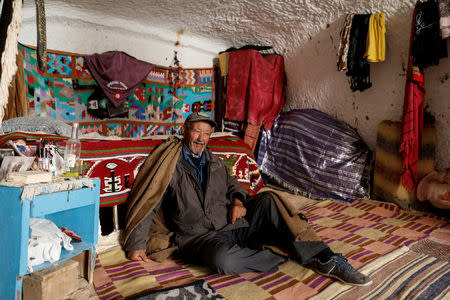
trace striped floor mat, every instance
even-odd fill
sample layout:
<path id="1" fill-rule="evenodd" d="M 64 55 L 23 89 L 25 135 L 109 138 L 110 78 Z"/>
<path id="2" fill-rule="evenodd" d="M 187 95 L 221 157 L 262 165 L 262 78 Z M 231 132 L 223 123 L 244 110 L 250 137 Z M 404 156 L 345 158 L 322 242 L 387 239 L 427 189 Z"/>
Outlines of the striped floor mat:
<path id="1" fill-rule="evenodd" d="M 201 278 L 227 299 L 306 299 L 319 293 L 334 282 L 330 279 L 321 276 L 293 261 L 289 261 L 280 265 L 279 271 L 266 273 L 250 273 L 229 276 L 213 274 L 208 268 L 194 265 L 185 265 L 180 260 L 169 259 L 161 263 L 153 262 L 129 262 L 120 248 L 115 248 L 98 256 L 94 273 L 94 284 L 100 299 L 122 299 L 147 291 L 167 288 L 193 282 Z M 334 251 L 343 253 L 354 267 L 361 268 L 380 258 L 387 257 L 394 251 L 405 246 L 409 246 L 430 236 L 437 229 L 448 226 L 448 219 L 421 212 L 400 210 L 395 204 L 368 200 L 357 200 L 350 204 L 331 201 L 322 201 L 304 209 L 309 221 L 322 238 Z M 415 252 L 410 255 L 423 256 L 425 255 Z M 387 271 L 382 269 L 380 274 Z"/>
<path id="2" fill-rule="evenodd" d="M 332 299 L 340 300 L 353 299 L 362 299 L 366 300 L 373 299 L 450 299 L 450 262 L 446 260 L 440 260 L 436 258 L 425 254 L 421 254 L 411 251 L 406 246 L 393 251 L 389 254 L 379 258 L 360 269 L 363 272 L 370 275 L 373 281 L 372 285 L 365 287 L 354 287 L 343 285 L 338 283 L 334 283 L 329 286 L 319 294 L 311 298 L 311 300 Z"/>

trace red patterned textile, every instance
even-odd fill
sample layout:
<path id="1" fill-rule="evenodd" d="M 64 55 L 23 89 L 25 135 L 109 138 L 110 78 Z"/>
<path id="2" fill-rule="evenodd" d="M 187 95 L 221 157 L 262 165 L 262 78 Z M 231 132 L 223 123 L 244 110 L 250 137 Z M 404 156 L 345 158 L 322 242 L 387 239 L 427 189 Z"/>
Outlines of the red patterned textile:
<path id="1" fill-rule="evenodd" d="M 253 151 L 255 150 L 258 139 L 261 126 L 257 125 L 248 124 L 245 130 L 244 139 L 244 140 L 249 146 L 252 150 Z"/>
<path id="2" fill-rule="evenodd" d="M 226 111 L 225 118 L 237 121 L 245 121 L 254 125 L 263 125 L 268 131 L 271 127 L 274 119 L 280 113 L 285 101 L 285 89 L 284 58 L 279 55 L 271 55 L 263 56 L 256 50 L 251 49 L 247 50 L 241 50 L 229 52 L 228 77 Z"/>
<path id="3" fill-rule="evenodd" d="M 413 34 L 415 25 L 416 7 L 413 14 L 410 41 L 410 47 L 408 59 L 408 66 L 405 87 L 402 127 L 402 136 L 399 151 L 402 156 L 402 174 L 401 181 L 404 186 L 410 190 L 414 189 L 417 183 L 417 166 L 423 130 L 423 115 L 425 90 L 424 81 L 424 75 L 418 67 L 413 65 L 413 57 L 411 51 L 411 44 L 413 40 Z"/>
<path id="4" fill-rule="evenodd" d="M 158 145 L 162 143 L 164 139 L 149 139 L 93 140 L 81 139 L 82 145 L 81 159 L 84 163 L 83 175 L 93 178 L 100 178 L 101 185 L 100 190 L 100 207 L 114 206 L 126 202 L 127 198 L 140 167 L 146 158 Z M 236 176 L 239 183 L 251 194 L 256 194 L 264 185 L 255 159 L 247 144 L 241 138 L 231 136 L 211 137 L 208 147 L 225 162 L 231 174 Z M 38 144 L 40 139 L 51 140 L 62 146 L 68 138 L 55 135 L 17 132 L 4 135 L 0 135 L 0 147 L 5 147 L 8 140 L 24 139 L 29 144 Z"/>

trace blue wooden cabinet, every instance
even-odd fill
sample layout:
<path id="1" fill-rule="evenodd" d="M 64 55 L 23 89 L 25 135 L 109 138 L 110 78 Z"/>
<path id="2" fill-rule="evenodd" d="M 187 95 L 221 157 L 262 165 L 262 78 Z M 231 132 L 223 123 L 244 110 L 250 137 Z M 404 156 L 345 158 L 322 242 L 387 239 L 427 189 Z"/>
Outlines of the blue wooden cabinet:
<path id="1" fill-rule="evenodd" d="M 92 179 L 94 188 L 86 187 L 78 189 L 46 194 L 37 195 L 31 200 L 21 198 L 23 187 L 14 187 L 0 186 L 0 265 L 1 269 L 0 276 L 0 299 L 22 299 L 22 277 L 27 274 L 28 242 L 30 232 L 29 223 L 29 218 L 44 218 L 52 221 L 59 227 L 63 226 L 73 231 L 81 237 L 83 241 L 78 243 L 71 242 L 75 250 L 69 251 L 62 248 L 60 260 L 54 264 L 67 260 L 87 250 L 90 254 L 90 270 L 93 270 L 95 259 L 95 245 L 98 240 L 99 208 L 99 195 L 100 183 L 98 179 Z M 53 264 L 47 262 L 37 266 L 33 266 L 33 271 L 39 271 Z"/>

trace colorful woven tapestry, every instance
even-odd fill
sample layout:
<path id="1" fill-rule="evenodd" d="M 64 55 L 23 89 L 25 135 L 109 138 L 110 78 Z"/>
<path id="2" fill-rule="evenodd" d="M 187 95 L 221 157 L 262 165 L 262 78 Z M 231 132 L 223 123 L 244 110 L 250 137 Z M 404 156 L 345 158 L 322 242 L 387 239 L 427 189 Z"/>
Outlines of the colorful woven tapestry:
<path id="1" fill-rule="evenodd" d="M 392 251 L 402 249 L 439 231 L 449 224 L 448 219 L 421 212 L 404 211 L 394 204 L 368 200 L 356 200 L 350 204 L 329 200 L 325 200 L 306 207 L 304 211 L 318 234 L 330 246 L 333 251 L 343 253 L 354 267 L 373 276 L 374 284 L 368 288 L 382 288 L 381 281 L 413 286 L 417 295 L 431 295 L 432 289 L 425 285 L 419 286 L 416 278 L 420 278 L 425 283 L 429 282 L 437 288 L 437 296 L 448 288 L 449 264 L 419 253 L 411 254 L 409 251 L 405 260 L 396 260 L 397 255 L 392 255 Z M 278 271 L 263 273 L 247 273 L 239 275 L 221 275 L 212 273 L 209 268 L 196 265 L 187 265 L 177 259 L 169 259 L 161 263 L 151 261 L 147 263 L 126 260 L 125 253 L 119 247 L 98 255 L 94 272 L 94 284 L 100 299 L 119 299 L 130 297 L 143 291 L 163 289 L 203 279 L 215 290 L 225 298 L 230 300 L 251 299 L 304 299 L 320 293 L 330 284 L 347 287 L 317 273 L 291 260 L 281 264 Z M 392 291 L 392 293 L 403 294 L 405 290 Z M 385 259 L 386 264 L 380 264 L 377 259 Z M 408 278 L 407 274 L 413 274 L 415 277 Z M 343 299 L 357 299 L 350 296 Z M 318 299 L 331 299 L 325 296 Z"/>
<path id="2" fill-rule="evenodd" d="M 100 206 L 105 207 L 125 203 L 135 178 L 144 160 L 153 150 L 157 146 L 162 143 L 164 139 L 137 139 L 107 140 L 91 140 L 81 139 L 82 146 L 81 158 L 84 163 L 83 175 L 93 178 L 100 178 L 101 183 L 100 194 Z M 253 195 L 261 189 L 263 182 L 255 159 L 247 144 L 241 139 L 235 136 L 228 136 L 212 137 L 208 145 L 209 149 L 223 160 L 229 169 L 231 175 L 236 176 L 239 183 Z M 8 140 L 26 139 L 27 145 L 37 145 L 40 139 L 50 140 L 63 145 L 68 138 L 55 135 L 15 132 L 0 136 L 0 147 L 6 147 Z"/>
<path id="3" fill-rule="evenodd" d="M 204 111 L 212 117 L 214 113 L 214 94 L 213 69 L 182 69 L 180 76 L 181 83 L 175 92 L 169 80 L 171 69 L 157 65 L 119 108 L 112 107 L 99 86 L 90 74 L 83 55 L 56 51 L 47 51 L 47 70 L 43 74 L 37 66 L 36 49 L 22 45 L 18 46 L 24 59 L 25 78 L 30 106 L 30 115 L 47 117 L 68 122 L 79 122 L 82 133 L 93 132 L 98 132 L 104 135 L 113 135 L 125 137 L 139 137 L 160 134 L 170 134 L 179 133 L 180 126 L 191 112 Z"/>

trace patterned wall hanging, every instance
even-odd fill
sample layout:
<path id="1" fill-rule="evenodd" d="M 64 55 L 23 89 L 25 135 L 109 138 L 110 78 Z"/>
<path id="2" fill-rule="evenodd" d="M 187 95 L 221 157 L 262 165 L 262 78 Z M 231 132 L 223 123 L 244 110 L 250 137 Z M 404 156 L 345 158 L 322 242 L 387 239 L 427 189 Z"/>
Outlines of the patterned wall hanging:
<path id="1" fill-rule="evenodd" d="M 36 49 L 30 46 L 20 45 L 19 48 L 24 58 L 25 81 L 28 89 L 28 96 L 30 108 L 30 115 L 46 117 L 64 121 L 68 123 L 79 122 L 82 133 L 95 132 L 105 135 L 112 135 L 124 137 L 138 137 L 163 134 L 174 134 L 180 132 L 180 127 L 191 112 L 204 111 L 214 118 L 214 84 L 212 68 L 198 69 L 181 69 L 179 83 L 175 94 L 170 79 L 170 67 L 156 66 L 120 107 L 116 108 L 111 105 L 96 82 L 90 74 L 83 55 L 49 50 L 47 54 L 47 67 L 45 72 L 41 72 L 37 66 Z"/>

